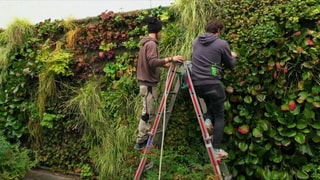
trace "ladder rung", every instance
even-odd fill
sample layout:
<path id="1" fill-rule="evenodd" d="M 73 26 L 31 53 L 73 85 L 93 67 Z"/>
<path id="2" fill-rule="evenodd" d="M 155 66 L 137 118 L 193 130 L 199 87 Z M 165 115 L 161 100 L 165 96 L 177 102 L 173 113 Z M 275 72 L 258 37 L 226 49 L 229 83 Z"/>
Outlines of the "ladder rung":
<path id="1" fill-rule="evenodd" d="M 155 135 L 150 132 L 147 132 L 148 136 L 153 136 Z M 156 131 L 156 133 L 157 133 L 157 132 Z"/>
<path id="2" fill-rule="evenodd" d="M 157 130 L 155 133 L 156 134 L 164 132 L 161 130 Z M 146 133 L 150 136 L 152 136 L 151 132 Z"/>
<path id="3" fill-rule="evenodd" d="M 169 91 L 169 94 L 177 94 L 179 92 L 175 91 Z"/>
<path id="4" fill-rule="evenodd" d="M 164 131 L 162 130 L 157 130 L 156 133 L 162 133 Z"/>
<path id="5" fill-rule="evenodd" d="M 204 138 L 205 141 L 212 140 L 212 136 L 208 136 L 210 137 Z"/>

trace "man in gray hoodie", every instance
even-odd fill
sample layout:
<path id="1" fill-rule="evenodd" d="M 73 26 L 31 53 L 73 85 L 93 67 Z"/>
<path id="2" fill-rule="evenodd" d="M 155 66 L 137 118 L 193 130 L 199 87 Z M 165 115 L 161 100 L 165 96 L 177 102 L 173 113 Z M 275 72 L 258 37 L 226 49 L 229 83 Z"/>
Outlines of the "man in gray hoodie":
<path id="1" fill-rule="evenodd" d="M 157 18 L 153 17 L 149 17 L 147 20 L 148 26 L 148 35 L 142 38 L 141 45 L 138 57 L 137 76 L 139 82 L 140 92 L 142 99 L 143 108 L 142 109 L 142 115 L 139 122 L 139 131 L 138 135 L 134 149 L 139 150 L 143 148 L 146 144 L 148 139 L 148 131 L 150 128 L 151 123 L 155 114 L 155 102 L 157 98 L 157 85 L 160 80 L 160 67 L 169 67 L 169 62 L 183 62 L 184 58 L 180 55 L 171 57 L 160 58 L 158 50 L 158 41 L 161 36 L 162 24 Z"/>
<path id="2" fill-rule="evenodd" d="M 233 68 L 236 63 L 236 53 L 231 51 L 228 42 L 219 38 L 220 33 L 224 26 L 222 22 L 217 20 L 210 20 L 205 27 L 206 33 L 197 37 L 193 43 L 192 62 L 191 76 L 195 90 L 198 96 L 204 99 L 207 107 L 207 111 L 205 115 L 205 124 L 210 134 L 213 134 L 213 146 L 215 155 L 217 159 L 220 159 L 228 157 L 228 153 L 221 149 L 221 144 L 223 137 L 225 121 L 224 120 L 224 102 L 226 97 L 223 85 L 221 81 L 222 65 L 226 66 L 228 68 Z M 213 129 L 212 120 L 214 123 L 214 131 Z"/>

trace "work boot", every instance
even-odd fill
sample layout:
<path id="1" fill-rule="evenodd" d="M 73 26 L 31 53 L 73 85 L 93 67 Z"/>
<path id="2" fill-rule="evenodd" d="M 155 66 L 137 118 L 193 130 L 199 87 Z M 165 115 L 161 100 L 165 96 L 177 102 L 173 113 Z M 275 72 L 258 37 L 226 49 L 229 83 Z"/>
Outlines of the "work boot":
<path id="1" fill-rule="evenodd" d="M 146 140 L 141 143 L 136 143 L 134 147 L 134 149 L 138 151 L 142 149 L 142 148 L 146 146 L 148 139 Z"/>
<path id="2" fill-rule="evenodd" d="M 205 126 L 210 136 L 211 135 L 213 134 L 213 127 L 212 123 L 210 119 L 206 118 L 204 122 L 205 124 Z"/>
<path id="3" fill-rule="evenodd" d="M 221 149 L 213 149 L 213 150 L 215 157 L 216 160 L 226 159 L 228 157 L 228 153 Z"/>

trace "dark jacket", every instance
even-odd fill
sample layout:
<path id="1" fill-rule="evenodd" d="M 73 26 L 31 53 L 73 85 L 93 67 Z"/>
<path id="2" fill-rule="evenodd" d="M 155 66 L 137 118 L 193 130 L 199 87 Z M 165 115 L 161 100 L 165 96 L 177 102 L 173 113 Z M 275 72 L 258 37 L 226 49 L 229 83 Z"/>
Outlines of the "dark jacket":
<path id="1" fill-rule="evenodd" d="M 162 67 L 165 63 L 165 59 L 161 59 L 159 58 L 158 45 L 158 40 L 148 36 L 145 36 L 141 41 L 141 46 L 138 57 L 137 76 L 138 82 L 142 85 L 152 86 L 156 86 L 157 84 L 160 80 L 160 67 Z"/>
<path id="2" fill-rule="evenodd" d="M 194 86 L 203 85 L 216 84 L 220 83 L 221 76 L 222 70 L 222 64 L 229 68 L 233 68 L 236 63 L 236 58 L 232 57 L 231 52 L 229 45 L 226 41 L 221 39 L 213 33 L 205 33 L 205 34 L 198 36 L 193 43 L 192 62 L 191 76 L 193 81 Z"/>

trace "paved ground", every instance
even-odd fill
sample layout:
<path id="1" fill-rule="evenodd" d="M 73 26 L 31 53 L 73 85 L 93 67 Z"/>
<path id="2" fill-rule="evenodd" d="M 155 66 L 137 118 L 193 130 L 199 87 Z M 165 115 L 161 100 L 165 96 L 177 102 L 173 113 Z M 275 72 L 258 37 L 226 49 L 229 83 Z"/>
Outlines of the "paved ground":
<path id="1" fill-rule="evenodd" d="M 38 169 L 34 169 L 29 172 L 24 179 L 25 180 L 80 180 L 80 177 L 78 176 L 66 175 L 59 173 L 54 173 L 47 170 Z"/>

